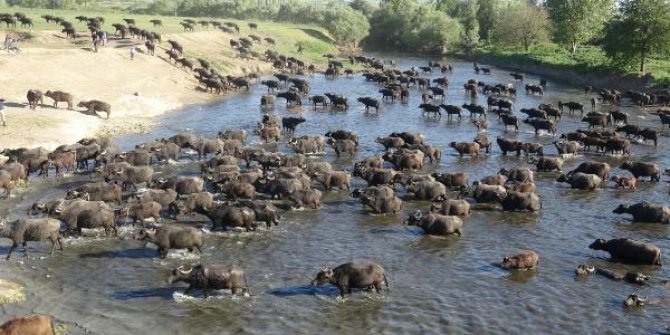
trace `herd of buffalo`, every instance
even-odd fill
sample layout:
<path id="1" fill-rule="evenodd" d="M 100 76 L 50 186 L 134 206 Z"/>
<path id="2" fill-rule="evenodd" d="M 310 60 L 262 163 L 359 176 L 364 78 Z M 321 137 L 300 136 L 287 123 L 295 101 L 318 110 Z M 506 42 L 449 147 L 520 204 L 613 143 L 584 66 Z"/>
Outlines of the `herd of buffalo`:
<path id="1" fill-rule="evenodd" d="M 97 179 L 67 191 L 60 199 L 35 202 L 24 218 L 9 222 L 0 220 L 0 237 L 11 239 L 7 260 L 20 244 L 26 252 L 28 241 L 50 241 L 52 254 L 57 247 L 62 250 L 64 236 L 81 236 L 83 229 L 104 229 L 106 236 L 116 236 L 119 223 L 140 224 L 133 238 L 157 245 L 159 257 L 165 258 L 173 248 L 203 253 L 206 230 L 162 221 L 186 215 L 201 215 L 210 219 L 212 230 L 257 230 L 260 222 L 269 230 L 281 222 L 283 212 L 299 208 L 321 209 L 324 192 L 346 191 L 372 213 L 393 215 L 403 212 L 403 201 L 428 201 L 427 209 L 405 213 L 407 225 L 416 225 L 427 235 L 462 236 L 469 213 L 483 203 L 503 211 L 542 211 L 542 200 L 536 193 L 535 174 L 556 173 L 556 181 L 587 193 L 611 184 L 634 191 L 643 177 L 654 183 L 670 173 L 653 163 L 631 159 L 634 139 L 646 145 L 658 145 L 662 126 L 670 123 L 670 111 L 658 108 L 659 128 L 642 128 L 629 122 L 628 114 L 615 110 L 605 113 L 595 112 L 596 103 L 618 105 L 624 101 L 645 106 L 670 104 L 668 92 L 621 92 L 603 89 L 591 101 L 593 111 L 586 112 L 582 103 L 571 101 L 515 111 L 514 99 L 518 93 L 515 84 L 491 84 L 473 79 L 458 87 L 450 86 L 451 65 L 435 62 L 399 71 L 393 62 L 362 56 L 350 56 L 349 63 L 365 66 L 364 81 L 378 85 L 380 97 L 363 96 L 356 99 L 368 112 L 378 113 L 385 103 L 408 103 L 411 94 L 420 94 L 425 117 L 441 117 L 443 112 L 460 124 L 466 110 L 477 131 L 472 142 L 451 142 L 448 147 L 462 157 L 494 153 L 493 143 L 485 131 L 493 121 L 504 125 L 505 133 L 529 126 L 536 133 L 556 134 L 556 126 L 566 114 L 579 113 L 587 128 L 559 135 L 552 148 L 497 135 L 495 142 L 501 155 L 512 153 L 521 158 L 516 169 L 500 169 L 497 174 L 471 181 L 465 172 L 422 173 L 425 165 L 439 163 L 444 148 L 429 143 L 423 133 L 395 132 L 375 139 L 380 154 L 356 159 L 350 170 L 337 170 L 327 161 L 311 156 L 331 151 L 335 157 L 356 157 L 359 147 L 359 135 L 344 129 L 334 129 L 323 134 L 294 136 L 297 127 L 310 120 L 301 117 L 265 113 L 252 134 L 240 129 L 225 129 L 208 139 L 189 132 L 137 145 L 133 151 L 122 151 L 105 138 L 88 138 L 49 151 L 41 147 L 2 150 L 0 185 L 8 197 L 15 186 L 29 184 L 29 174 L 48 176 L 53 167 L 57 178 L 70 171 L 86 173 Z M 286 57 L 268 49 L 264 56 L 281 72 L 261 82 L 269 91 L 260 98 L 263 108 L 274 104 L 276 98 L 284 98 L 288 105 L 302 105 L 304 98 L 316 107 L 348 110 L 349 98 L 335 93 L 311 94 L 307 77 L 316 69 L 293 57 Z M 250 292 L 245 273 L 242 268 L 203 264 L 173 268 L 170 281 L 189 283 L 186 293 L 197 288 L 207 297 L 210 290 L 230 289 L 233 294 Z M 342 297 L 356 289 L 381 291 L 389 285 L 384 267 L 372 262 L 354 262 L 319 270 L 311 284 L 335 284 Z M 584 247 L 607 252 L 615 262 L 661 266 L 661 250 L 653 243 L 625 238 L 599 239 Z M 169 57 L 194 70 L 204 88 L 219 92 L 230 87 L 249 88 L 255 78 L 221 76 L 203 58 L 198 69 L 182 58 L 183 48 L 176 41 L 170 41 Z M 633 204 L 621 204 L 611 210 L 616 214 L 631 214 L 634 222 L 670 224 L 670 207 L 645 201 Z M 650 276 L 637 272 L 624 273 L 580 263 L 575 273 L 579 276 L 595 274 L 640 285 L 648 284 Z M 531 270 L 539 267 L 540 255 L 531 249 L 504 256 L 496 265 L 508 270 Z M 570 171 L 563 171 L 564 159 L 586 152 L 627 156 L 628 160 L 615 167 L 603 162 L 586 160 Z M 162 163 L 198 160 L 200 176 L 163 175 Z M 72 95 L 58 91 L 29 90 L 27 97 L 31 108 L 42 102 L 43 95 L 72 107 Z M 459 105 L 444 104 L 448 89 L 462 90 L 467 97 L 487 96 L 487 106 L 474 103 Z M 329 62 L 324 74 L 334 79 L 341 75 L 354 76 L 354 72 L 328 54 Z M 283 142 L 294 154 L 266 150 L 264 145 L 249 146 L 251 136 L 258 136 L 262 143 Z M 78 103 L 90 113 L 110 111 L 110 105 L 95 99 Z M 524 85 L 526 95 L 544 95 L 547 82 Z M 653 302 L 633 294 L 624 301 L 626 306 L 642 306 Z M 474 64 L 475 75 L 491 75 L 491 69 Z M 352 178 L 360 178 L 368 184 L 365 188 L 352 189 Z M 244 54 L 253 42 L 239 40 L 235 46 Z M 438 70 L 444 76 L 430 80 L 421 76 Z M 517 82 L 524 81 L 524 75 L 514 72 L 509 75 Z M 585 94 L 595 93 L 595 88 L 585 87 Z"/>

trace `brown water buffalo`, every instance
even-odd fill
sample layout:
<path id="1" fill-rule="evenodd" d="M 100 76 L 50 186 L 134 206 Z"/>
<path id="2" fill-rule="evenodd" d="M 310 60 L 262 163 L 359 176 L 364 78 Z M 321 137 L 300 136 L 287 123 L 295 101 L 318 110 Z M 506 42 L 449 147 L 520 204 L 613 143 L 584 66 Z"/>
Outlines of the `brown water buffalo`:
<path id="1" fill-rule="evenodd" d="M 328 267 L 321 270 L 317 273 L 316 278 L 310 283 L 315 286 L 329 283 L 338 287 L 341 297 L 352 293 L 352 288 L 368 289 L 374 287 L 377 293 L 382 293 L 382 283 L 388 288 L 388 282 L 383 267 L 374 263 L 356 263 L 352 262 L 343 264 L 333 269 Z"/>
<path id="2" fill-rule="evenodd" d="M 316 181 L 322 184 L 326 190 L 326 191 L 330 191 L 334 186 L 340 190 L 347 189 L 348 191 L 351 187 L 351 174 L 346 171 L 329 171 L 322 173 L 316 173 L 315 176 Z"/>
<path id="3" fill-rule="evenodd" d="M 536 212 L 541 209 L 541 200 L 537 194 L 533 193 L 525 193 L 513 191 L 508 191 L 504 198 L 500 198 L 500 202 L 504 211 L 527 211 Z"/>
<path id="4" fill-rule="evenodd" d="M 559 158 L 551 157 L 540 157 L 538 158 L 529 158 L 527 162 L 536 166 L 536 171 L 541 172 L 561 171 L 564 163 L 563 159 Z"/>
<path id="5" fill-rule="evenodd" d="M 0 335 L 53 335 L 54 333 L 51 316 L 43 315 L 29 315 L 27 316 L 19 317 L 6 321 L 4 324 L 0 325 Z"/>
<path id="6" fill-rule="evenodd" d="M 590 174 L 595 174 L 603 180 L 608 180 L 610 171 L 610 166 L 608 163 L 593 161 L 587 161 L 581 163 L 578 167 L 570 172 L 575 173 L 580 172 Z"/>
<path id="7" fill-rule="evenodd" d="M 58 101 L 59 102 L 66 102 L 68 105 L 68 109 L 72 109 L 73 107 L 73 96 L 69 93 L 64 92 L 60 91 L 52 91 L 48 90 L 44 95 L 54 100 L 53 106 L 57 108 Z"/>
<path id="8" fill-rule="evenodd" d="M 413 194 L 415 200 L 420 200 L 441 201 L 446 199 L 446 194 L 447 190 L 444 184 L 437 181 L 425 180 L 426 181 L 414 182 L 410 184 L 406 187 L 407 192 Z"/>
<path id="9" fill-rule="evenodd" d="M 467 187 L 469 183 L 468 180 L 468 176 L 464 173 L 433 173 L 432 176 L 436 180 L 440 182 L 450 189 L 459 189 L 462 187 Z"/>
<path id="10" fill-rule="evenodd" d="M 37 219 L 23 219 L 11 222 L 0 221 L 0 238 L 8 238 L 12 240 L 12 244 L 5 259 L 9 260 L 14 249 L 20 244 L 22 245 L 26 256 L 28 255 L 27 242 L 32 241 L 42 241 L 49 240 L 52 244 L 50 255 L 56 250 L 56 243 L 58 243 L 61 251 L 63 248 L 63 242 L 60 233 L 60 221 L 52 218 L 41 218 Z"/>
<path id="11" fill-rule="evenodd" d="M 441 214 L 445 215 L 468 216 L 470 213 L 470 204 L 468 201 L 461 199 L 447 199 L 438 204 L 432 204 L 430 210 L 439 212 Z"/>
<path id="12" fill-rule="evenodd" d="M 604 180 L 598 176 L 594 174 L 590 174 L 579 172 L 576 173 L 570 172 L 566 175 L 562 174 L 555 180 L 558 182 L 562 182 L 569 183 L 573 189 L 577 189 L 593 191 L 601 185 Z"/>
<path id="13" fill-rule="evenodd" d="M 148 218 L 153 218 L 157 222 L 161 222 L 162 218 L 160 214 L 162 207 L 159 203 L 152 201 L 150 202 L 143 202 L 135 204 L 129 207 L 124 207 L 120 213 L 119 218 L 128 218 L 132 219 L 132 224 L 134 228 L 135 222 L 139 221 L 144 228 L 144 220 Z"/>
<path id="14" fill-rule="evenodd" d="M 372 186 L 359 190 L 355 190 L 352 192 L 352 196 L 360 198 L 363 205 L 369 206 L 373 211 L 373 212 L 378 214 L 393 213 L 399 212 L 402 208 L 402 201 L 394 195 L 394 190 L 387 186 Z"/>
<path id="15" fill-rule="evenodd" d="M 522 270 L 526 270 L 535 269 L 539 264 L 539 255 L 535 251 L 529 250 L 523 250 L 518 254 L 511 256 L 504 257 L 501 263 L 501 267 L 505 269 Z"/>
<path id="16" fill-rule="evenodd" d="M 451 142 L 450 147 L 454 148 L 459 154 L 460 158 L 461 157 L 465 154 L 474 156 L 478 156 L 479 154 L 480 146 L 478 143 L 460 142 Z"/>
<path id="17" fill-rule="evenodd" d="M 629 189 L 634 190 L 638 187 L 636 186 L 637 182 L 637 179 L 633 176 L 613 176 L 610 180 L 615 183 L 619 187 L 623 189 Z"/>
<path id="18" fill-rule="evenodd" d="M 172 227 L 164 226 L 158 228 L 154 231 L 143 229 L 135 236 L 135 240 L 141 240 L 150 242 L 158 246 L 158 253 L 161 258 L 166 258 L 170 249 L 188 249 L 190 253 L 196 248 L 202 255 L 203 239 L 203 234 L 201 230 L 190 227 Z"/>
<path id="19" fill-rule="evenodd" d="M 523 144 L 521 141 L 515 140 L 500 137 L 496 137 L 496 141 L 503 155 L 507 155 L 507 152 L 512 152 L 516 151 L 517 152 L 517 156 L 520 156 L 523 148 Z"/>
<path id="20" fill-rule="evenodd" d="M 436 214 L 431 212 L 423 213 L 417 210 L 413 213 L 411 213 L 405 223 L 409 225 L 416 225 L 423 229 L 426 234 L 431 235 L 447 235 L 454 234 L 462 236 L 463 221 L 459 217 L 455 216 L 444 215 Z"/>

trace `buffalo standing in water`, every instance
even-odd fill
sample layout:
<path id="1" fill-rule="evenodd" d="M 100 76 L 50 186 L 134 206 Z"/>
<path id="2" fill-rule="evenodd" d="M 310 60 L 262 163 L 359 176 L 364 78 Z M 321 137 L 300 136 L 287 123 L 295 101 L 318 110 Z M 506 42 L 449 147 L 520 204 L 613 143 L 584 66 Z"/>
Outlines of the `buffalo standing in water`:
<path id="1" fill-rule="evenodd" d="M 377 293 L 382 293 L 382 283 L 385 283 L 388 289 L 388 282 L 383 269 L 380 265 L 373 263 L 345 263 L 333 269 L 327 267 L 318 272 L 316 278 L 310 283 L 315 286 L 329 283 L 338 287 L 340 291 L 340 294 L 343 298 L 347 293 L 352 294 L 352 288 L 370 289 L 374 287 Z"/>

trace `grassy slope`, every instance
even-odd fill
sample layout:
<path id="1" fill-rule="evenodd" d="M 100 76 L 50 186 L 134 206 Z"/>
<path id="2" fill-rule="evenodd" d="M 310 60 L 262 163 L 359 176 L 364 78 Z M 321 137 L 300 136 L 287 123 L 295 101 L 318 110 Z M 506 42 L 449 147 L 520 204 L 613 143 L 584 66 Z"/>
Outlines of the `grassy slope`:
<path id="1" fill-rule="evenodd" d="M 528 53 L 520 49 L 484 48 L 477 52 L 475 56 L 496 58 L 504 61 L 522 64 L 544 64 L 552 66 L 564 66 L 575 70 L 580 73 L 593 73 L 604 74 L 617 73 L 617 70 L 610 68 L 608 60 L 601 48 L 597 47 L 585 46 L 580 48 L 574 56 L 566 49 L 554 44 L 534 45 Z M 661 82 L 667 82 L 670 78 L 670 60 L 666 59 L 649 59 L 647 64 L 646 71 L 652 74 L 654 81 Z M 634 68 L 627 72 L 632 74 L 637 73 Z"/>
<path id="2" fill-rule="evenodd" d="M 17 28 L 16 31 L 28 33 L 36 31 L 60 31 L 61 27 L 53 23 L 48 24 L 40 16 L 47 14 L 59 16 L 74 24 L 75 28 L 79 34 L 89 34 L 85 23 L 79 23 L 74 17 L 81 15 L 89 17 L 105 17 L 105 23 L 103 28 L 113 33 L 112 23 L 125 23 L 122 18 L 132 18 L 136 20 L 138 27 L 163 34 L 182 33 L 183 29 L 179 23 L 185 18 L 150 15 L 140 15 L 109 11 L 61 10 L 19 8 L 15 7 L 0 7 L 0 13 L 7 13 L 22 12 L 32 19 L 35 25 L 33 29 L 25 29 Z M 336 52 L 333 41 L 323 29 L 312 26 L 300 26 L 288 24 L 255 21 L 260 25 L 257 31 L 250 30 L 247 25 L 248 21 L 211 18 L 223 22 L 234 22 L 238 24 L 241 30 L 239 36 L 246 36 L 251 33 L 264 37 L 273 37 L 278 44 L 273 48 L 282 54 L 293 55 L 297 48 L 298 42 L 304 46 L 304 53 L 298 57 L 312 63 L 324 61 L 323 54 Z M 163 27 L 154 28 L 148 20 L 160 18 L 163 22 Z M 57 47 L 65 47 L 61 44 L 54 44 L 44 45 L 36 41 L 28 41 L 28 43 L 35 43 L 41 46 Z M 269 47 L 266 45 L 256 46 L 257 51 L 263 51 Z M 209 29 L 197 26 L 195 31 L 214 30 L 211 26 Z M 90 39 L 83 39 L 82 43 L 90 44 Z M 206 20 L 203 18 L 192 18 L 197 21 Z"/>

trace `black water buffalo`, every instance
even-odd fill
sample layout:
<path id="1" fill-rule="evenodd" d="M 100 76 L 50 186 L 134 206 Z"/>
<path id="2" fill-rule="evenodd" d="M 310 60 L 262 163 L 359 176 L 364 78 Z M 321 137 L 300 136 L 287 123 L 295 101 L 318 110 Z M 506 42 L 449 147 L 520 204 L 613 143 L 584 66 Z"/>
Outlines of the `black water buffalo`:
<path id="1" fill-rule="evenodd" d="M 660 180 L 661 173 L 660 169 L 658 165 L 654 163 L 644 162 L 638 162 L 626 161 L 619 166 L 620 169 L 627 170 L 631 172 L 635 177 L 636 179 L 640 179 L 640 177 L 650 177 L 650 181 L 655 182 L 653 181 L 659 182 Z"/>
<path id="2" fill-rule="evenodd" d="M 450 189 L 459 189 L 463 187 L 467 188 L 468 184 L 468 176 L 464 173 L 433 173 L 432 176 L 436 181 L 440 182 Z"/>
<path id="3" fill-rule="evenodd" d="M 310 283 L 315 286 L 329 283 L 338 287 L 340 291 L 340 296 L 344 297 L 347 293 L 351 294 L 353 288 L 357 288 L 366 289 L 374 287 L 377 293 L 382 293 L 382 283 L 388 288 L 388 282 L 383 267 L 374 263 L 356 263 L 352 262 L 343 264 L 333 269 L 328 267 L 321 270 L 317 273 L 316 278 Z"/>
<path id="4" fill-rule="evenodd" d="M 27 98 L 29 105 L 30 109 L 35 110 L 35 107 L 36 109 L 38 103 L 43 105 L 43 92 L 40 90 L 34 89 L 32 89 L 27 92 Z"/>
<path id="5" fill-rule="evenodd" d="M 507 155 L 507 152 L 511 152 L 515 151 L 517 152 L 517 156 L 520 156 L 523 148 L 523 144 L 521 141 L 503 138 L 502 137 L 498 137 L 497 136 L 496 141 L 503 155 Z"/>
<path id="6" fill-rule="evenodd" d="M 564 163 L 563 159 L 559 158 L 551 157 L 540 157 L 538 158 L 529 158 L 528 163 L 536 165 L 536 171 L 541 172 L 561 171 Z"/>
<path id="7" fill-rule="evenodd" d="M 617 214 L 630 213 L 633 217 L 633 222 L 663 223 L 666 224 L 670 223 L 670 207 L 660 205 L 645 201 L 631 205 L 621 204 L 612 212 Z"/>
<path id="8" fill-rule="evenodd" d="M 430 211 L 436 211 L 444 215 L 448 215 L 467 216 L 470 214 L 470 204 L 468 201 L 461 199 L 446 199 L 437 205 L 432 203 Z"/>
<path id="9" fill-rule="evenodd" d="M 610 240 L 600 239 L 595 240 L 589 247 L 590 249 L 607 251 L 611 255 L 611 259 L 633 264 L 644 264 L 662 266 L 661 257 L 661 251 L 658 247 L 651 243 L 634 240 L 626 238 L 619 238 Z"/>
<path id="10" fill-rule="evenodd" d="M 368 112 L 370 108 L 375 108 L 375 111 L 378 112 L 380 104 L 378 99 L 370 97 L 360 97 L 356 100 L 361 103 L 365 106 L 365 111 Z"/>
<path id="11" fill-rule="evenodd" d="M 183 282 L 188 283 L 189 287 L 183 293 L 187 294 L 194 289 L 201 289 L 205 297 L 208 297 L 208 291 L 212 289 L 217 290 L 226 289 L 230 289 L 233 294 L 237 294 L 238 290 L 245 292 L 249 291 L 244 270 L 237 268 L 231 268 L 216 266 L 210 266 L 198 265 L 194 267 L 187 267 L 181 266 L 173 270 L 170 279 L 170 283 Z"/>

